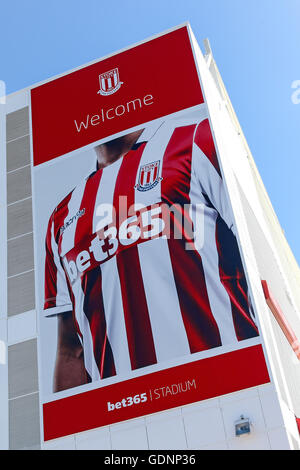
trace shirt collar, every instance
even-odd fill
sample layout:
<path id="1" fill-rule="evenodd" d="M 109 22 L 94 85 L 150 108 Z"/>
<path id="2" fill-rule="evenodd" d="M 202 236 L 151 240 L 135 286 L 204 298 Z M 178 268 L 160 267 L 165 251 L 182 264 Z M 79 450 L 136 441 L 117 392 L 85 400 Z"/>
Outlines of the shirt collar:
<path id="1" fill-rule="evenodd" d="M 136 142 L 136 144 L 138 144 L 142 142 L 148 142 L 155 134 L 161 125 L 162 125 L 163 121 L 159 121 L 161 122 L 156 122 L 152 124 L 147 125 L 144 129 L 142 133 Z"/>
<path id="2" fill-rule="evenodd" d="M 135 145 L 144 142 L 148 142 L 156 133 L 160 127 L 163 123 L 162 119 L 161 121 L 153 123 L 153 124 L 146 125 L 142 133 L 136 142 Z M 90 174 L 95 172 L 96 170 L 97 172 L 97 160 L 96 160 L 91 169 Z"/>

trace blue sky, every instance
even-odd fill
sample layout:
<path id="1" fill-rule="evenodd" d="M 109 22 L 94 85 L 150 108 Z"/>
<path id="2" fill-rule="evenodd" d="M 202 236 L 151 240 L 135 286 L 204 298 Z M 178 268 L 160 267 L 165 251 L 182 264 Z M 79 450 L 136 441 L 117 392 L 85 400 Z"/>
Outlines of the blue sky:
<path id="1" fill-rule="evenodd" d="M 294 254 L 300 264 L 300 248 L 299 244 L 300 220 L 299 216 L 300 188 L 299 176 L 300 170 L 299 146 L 300 132 L 300 105 L 293 104 L 291 98 L 293 81 L 300 80 L 300 0 L 113 0 L 109 1 L 97 0 L 9 0 L 2 0 L 0 8 L 1 17 L 0 38 L 0 79 L 5 81 L 7 94 L 98 58 L 188 20 L 200 45 L 203 39 L 208 37 L 216 60 L 236 112 L 275 210 Z"/>

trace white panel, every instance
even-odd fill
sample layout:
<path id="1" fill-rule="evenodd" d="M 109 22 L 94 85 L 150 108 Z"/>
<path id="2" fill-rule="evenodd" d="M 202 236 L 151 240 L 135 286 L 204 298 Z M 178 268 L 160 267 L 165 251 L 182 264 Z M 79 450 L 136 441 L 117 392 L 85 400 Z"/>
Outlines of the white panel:
<path id="1" fill-rule="evenodd" d="M 264 417 L 266 424 L 267 428 L 271 428 L 285 425 L 284 422 L 281 408 L 279 402 L 278 396 L 275 390 L 274 384 L 269 387 L 260 389 L 259 390 L 259 395 Z"/>
<path id="2" fill-rule="evenodd" d="M 18 110 L 27 106 L 28 106 L 29 102 L 28 96 L 29 94 L 28 88 L 20 91 L 10 94 L 6 96 L 6 112 L 7 114 Z"/>
<path id="3" fill-rule="evenodd" d="M 30 339 L 36 336 L 37 332 L 36 323 L 36 310 L 25 312 L 8 318 L 8 343 L 9 345 L 13 344 Z"/>
<path id="4" fill-rule="evenodd" d="M 42 446 L 43 450 L 76 450 L 75 443 L 75 437 L 74 435 L 63 438 L 62 438 L 44 442 Z"/>
<path id="5" fill-rule="evenodd" d="M 111 433 L 119 431 L 123 431 L 123 430 L 132 428 L 145 425 L 145 418 L 141 417 L 142 418 L 136 418 L 129 420 L 110 425 L 110 429 Z"/>
<path id="6" fill-rule="evenodd" d="M 288 435 L 287 431 L 284 427 L 280 427 L 280 428 L 269 430 L 268 433 L 270 443 L 272 451 L 273 450 L 291 450 L 291 447 L 288 439 Z"/>
<path id="7" fill-rule="evenodd" d="M 297 442 L 297 444 L 300 449 L 300 436 L 294 412 L 288 408 L 287 404 L 281 400 L 280 399 L 280 404 L 282 413 L 284 418 L 284 426 L 285 426 L 287 430 Z"/>
<path id="8" fill-rule="evenodd" d="M 237 392 L 235 392 L 225 395 L 219 397 L 220 404 L 222 405 L 226 405 L 231 402 L 236 402 L 240 400 L 244 400 L 254 398 L 258 398 L 258 391 L 257 387 L 253 387 L 248 389 Z"/>
<path id="9" fill-rule="evenodd" d="M 251 423 L 251 433 L 255 434 L 262 433 L 266 431 L 265 423 L 260 402 L 259 397 L 255 397 L 239 400 L 234 401 L 230 401 L 221 405 L 227 439 L 231 439 L 235 437 L 235 421 L 240 419 L 241 414 L 246 418 L 249 418 Z"/>
<path id="10" fill-rule="evenodd" d="M 266 433 L 258 434 L 253 435 L 236 437 L 236 438 L 228 441 L 229 450 L 271 450 L 270 443 L 268 437 Z"/>
<path id="11" fill-rule="evenodd" d="M 137 450 L 143 450 L 148 449 L 148 442 L 146 428 L 144 419 L 139 420 L 135 420 L 135 423 L 130 422 L 122 423 L 118 425 L 111 427 L 111 433 L 112 449 L 124 450 L 128 449 Z"/>
<path id="12" fill-rule="evenodd" d="M 191 413 L 192 412 L 197 412 L 211 408 L 218 408 L 220 404 L 219 403 L 219 399 L 217 398 L 212 398 L 214 399 L 205 400 L 187 405 L 183 406 L 182 409 L 182 415 L 184 416 Z"/>
<path id="13" fill-rule="evenodd" d="M 145 417 L 146 424 L 154 422 L 158 422 L 175 417 L 181 417 L 182 413 L 181 408 L 174 408 L 176 409 L 172 409 L 152 414 Z"/>
<path id="14" fill-rule="evenodd" d="M 5 348 L 6 347 L 7 339 L 7 320 L 5 319 L 0 319 L 0 365 L 4 365 L 7 364 L 7 356 Z M 0 389 L 1 391 L 1 386 Z M 1 400 L 0 402 L 1 404 Z"/>
<path id="15" fill-rule="evenodd" d="M 226 440 L 225 431 L 220 408 L 210 408 L 199 411 L 192 411 L 184 416 L 185 429 L 187 438 L 188 448 L 194 449 L 198 449 L 202 446 L 214 445 L 217 442 L 221 442 Z"/>
<path id="16" fill-rule="evenodd" d="M 223 442 L 215 443 L 209 444 L 211 445 L 199 447 L 199 450 L 228 450 L 228 446 L 226 442 L 225 441 Z"/>
<path id="17" fill-rule="evenodd" d="M 76 450 L 111 450 L 111 441 L 109 427 L 105 427 L 103 428 L 97 429 L 75 435 Z"/>
<path id="18" fill-rule="evenodd" d="M 186 438 L 182 416 L 173 416 L 171 417 L 166 415 L 151 421 L 147 425 L 147 431 L 150 449 L 161 449 L 170 450 L 183 449 L 181 450 L 187 449 L 187 445 Z"/>

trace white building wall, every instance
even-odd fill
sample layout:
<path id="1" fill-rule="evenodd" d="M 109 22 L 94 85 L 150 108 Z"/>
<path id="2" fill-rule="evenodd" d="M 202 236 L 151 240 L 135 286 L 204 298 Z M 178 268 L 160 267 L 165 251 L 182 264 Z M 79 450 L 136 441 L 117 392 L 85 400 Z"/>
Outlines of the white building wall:
<path id="1" fill-rule="evenodd" d="M 288 433 L 286 429 L 281 409 L 274 386 L 272 384 L 268 384 L 227 395 L 144 417 L 50 441 L 44 444 L 43 448 L 49 450 L 71 449 L 83 450 L 92 449 L 103 450 L 141 449 L 162 450 L 251 450 L 288 450 L 292 448 Z M 235 436 L 234 422 L 242 415 L 251 419 L 251 434 L 239 437 Z"/>
<path id="2" fill-rule="evenodd" d="M 217 67 L 207 43 L 207 61 L 209 70 L 218 88 L 218 95 L 222 97 L 224 104 L 220 111 L 226 117 L 222 119 L 222 124 L 230 143 L 230 151 L 228 155 L 228 165 L 234 175 L 233 181 L 236 187 L 236 198 L 240 203 L 246 222 L 245 232 L 248 232 L 248 240 L 254 254 L 254 259 L 248 256 L 249 264 L 248 268 L 258 272 L 260 279 L 265 279 L 293 330 L 296 336 L 300 339 L 300 269 L 291 251 L 270 201 L 241 128 L 238 122 Z M 300 417 L 300 363 L 270 310 L 266 309 L 263 317 L 267 325 L 264 338 L 271 348 L 270 357 L 277 360 L 272 362 L 278 370 L 278 380 L 279 392 L 295 415 Z M 257 285 L 259 295 L 262 286 Z M 231 151 L 234 147 L 237 151 Z"/>
<path id="3" fill-rule="evenodd" d="M 245 151 L 239 143 L 228 152 L 228 142 L 220 132 L 217 140 L 231 199 L 234 203 L 235 214 L 239 214 L 238 228 L 254 297 L 259 311 L 260 326 L 264 341 L 264 346 L 272 378 L 272 383 L 140 418 L 92 430 L 41 444 L 43 449 L 104 449 L 108 450 L 135 449 L 197 449 L 201 450 L 218 449 L 290 449 L 299 448 L 299 438 L 292 409 L 289 388 L 282 374 L 283 367 L 279 360 L 275 337 L 267 334 L 270 322 L 269 313 L 264 300 L 261 288 L 258 269 L 234 175 L 241 177 L 247 184 L 247 193 L 252 206 L 258 212 L 262 211 Z M 7 426 L 1 427 L 0 436 L 0 448 L 8 448 L 8 409 L 10 409 L 10 448 L 39 448 L 40 433 L 36 426 L 39 413 L 37 375 L 37 365 L 32 366 L 32 373 L 26 375 L 23 393 L 20 387 L 17 396 L 12 388 L 19 370 L 26 362 L 26 353 L 31 363 L 36 363 L 37 318 L 33 298 L 26 311 L 19 311 L 18 302 L 12 302 L 13 310 L 7 314 L 6 308 L 0 312 L 0 346 L 4 343 L 4 350 L 8 349 L 8 362 L 6 357 L 2 370 L 0 361 L 0 380 L 5 386 L 1 387 L 0 411 Z M 207 64 L 198 49 L 199 65 L 214 129 L 218 133 L 230 116 L 218 91 Z M 5 113 L 11 114 L 19 110 L 24 110 L 28 105 L 28 90 L 9 96 Z M 242 415 L 251 419 L 251 434 L 235 438 L 234 429 L 234 422 Z M 1 232 L 1 251 L 7 256 L 6 237 Z M 20 414 L 18 404 L 28 403 L 28 415 Z M 6 206 L 6 196 L 3 192 L 1 202 L 0 211 Z M 25 145 L 27 135 L 20 132 L 16 140 L 22 139 Z M 21 231 L 16 237 L 30 235 L 27 224 L 26 233 Z M 262 230 L 270 237 L 265 225 L 260 218 Z M 236 132 L 234 125 L 230 120 L 231 132 Z M 28 435 L 28 426 L 31 434 L 31 441 L 26 440 Z M 28 283 L 28 277 L 24 276 L 24 284 Z M 1 143 L 3 151 L 5 143 L 2 138 Z M 7 374 L 10 363 L 11 375 Z M 21 296 L 20 292 L 15 292 L 16 296 Z M 12 140 L 8 144 L 12 148 Z M 31 194 L 25 198 L 30 199 Z"/>

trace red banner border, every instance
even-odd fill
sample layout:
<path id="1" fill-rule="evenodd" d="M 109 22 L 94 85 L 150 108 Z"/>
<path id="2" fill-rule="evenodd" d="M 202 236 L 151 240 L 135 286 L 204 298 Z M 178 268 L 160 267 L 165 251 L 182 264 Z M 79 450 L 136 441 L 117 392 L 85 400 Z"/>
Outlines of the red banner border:
<path id="1" fill-rule="evenodd" d="M 43 405 L 44 431 L 44 441 L 49 440 L 150 414 L 223 395 L 270 382 L 270 380 L 262 347 L 260 344 L 255 346 L 245 348 L 156 372 L 129 380 L 50 402 Z M 147 401 L 136 403 L 130 406 L 122 406 L 121 402 L 122 398 L 139 396 L 143 393 L 147 395 Z M 181 393 L 165 393 L 171 390 L 172 384 L 178 388 L 184 381 L 186 389 L 189 384 L 191 389 L 184 391 L 184 385 L 181 385 Z M 108 402 L 114 404 L 119 403 L 118 408 L 108 411 Z M 152 396 L 154 391 L 157 397 Z"/>

